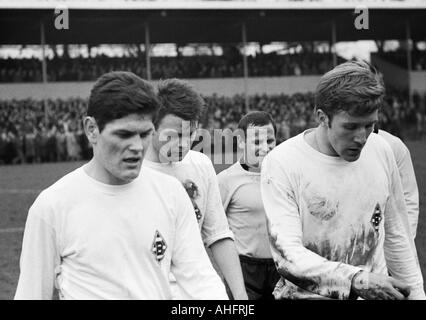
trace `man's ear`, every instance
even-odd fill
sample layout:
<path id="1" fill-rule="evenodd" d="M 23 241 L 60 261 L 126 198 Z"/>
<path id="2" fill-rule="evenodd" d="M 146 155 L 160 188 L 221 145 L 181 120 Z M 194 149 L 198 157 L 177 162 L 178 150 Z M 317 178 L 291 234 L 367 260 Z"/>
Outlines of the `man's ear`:
<path id="1" fill-rule="evenodd" d="M 198 128 L 194 130 L 191 134 L 190 139 L 190 140 L 192 144 L 195 140 L 196 142 L 196 139 L 198 136 L 199 129 Z"/>
<path id="2" fill-rule="evenodd" d="M 92 145 L 94 145 L 98 142 L 97 141 L 99 134 L 99 129 L 95 119 L 92 117 L 85 117 L 83 121 L 85 133 L 89 141 Z"/>
<path id="3" fill-rule="evenodd" d="M 328 127 L 329 122 L 329 118 L 325 112 L 321 109 L 316 108 L 315 112 L 316 116 L 316 117 L 318 121 L 321 126 L 326 126 Z"/>
<path id="4" fill-rule="evenodd" d="M 239 134 L 237 136 L 237 144 L 239 149 L 244 149 L 245 147 L 245 137 L 243 135 Z"/>

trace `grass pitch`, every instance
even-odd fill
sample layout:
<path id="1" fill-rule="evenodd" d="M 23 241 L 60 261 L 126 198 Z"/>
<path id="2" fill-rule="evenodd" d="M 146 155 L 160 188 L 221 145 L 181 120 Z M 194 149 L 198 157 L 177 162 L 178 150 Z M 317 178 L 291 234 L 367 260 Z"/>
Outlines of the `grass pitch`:
<path id="1" fill-rule="evenodd" d="M 37 164 L 32 165 L 0 166 L 0 299 L 13 299 L 19 274 L 19 259 L 24 226 L 28 210 L 40 191 L 50 185 L 65 174 L 82 165 L 82 162 L 69 162 L 67 163 Z M 408 141 L 407 145 L 411 152 L 419 188 L 420 202 L 420 214 L 416 240 L 417 250 L 424 278 L 426 274 L 426 152 L 426 141 Z M 229 165 L 221 165 L 215 168 L 218 173 Z"/>

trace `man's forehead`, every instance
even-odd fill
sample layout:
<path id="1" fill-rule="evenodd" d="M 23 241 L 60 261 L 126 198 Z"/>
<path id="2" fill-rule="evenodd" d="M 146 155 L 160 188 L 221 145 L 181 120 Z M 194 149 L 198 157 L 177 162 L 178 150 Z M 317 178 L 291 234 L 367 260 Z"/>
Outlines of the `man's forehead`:
<path id="1" fill-rule="evenodd" d="M 333 116 L 333 118 L 340 121 L 340 122 L 347 123 L 366 123 L 373 122 L 378 120 L 378 110 L 376 110 L 372 112 L 372 113 L 364 115 L 353 115 L 346 111 L 341 111 L 337 113 Z"/>
<path id="2" fill-rule="evenodd" d="M 173 129 L 178 131 L 182 130 L 193 129 L 198 126 L 198 122 L 197 121 L 193 121 L 185 120 L 177 116 L 172 114 L 167 114 L 160 122 L 159 128 L 164 129 Z"/>
<path id="3" fill-rule="evenodd" d="M 132 115 L 117 119 L 107 123 L 104 127 L 113 131 L 122 130 L 131 131 L 148 130 L 153 127 L 152 116 L 150 115 L 138 115 L 134 114 L 136 115 Z"/>
<path id="4" fill-rule="evenodd" d="M 274 129 L 272 124 L 270 123 L 266 125 L 256 125 L 250 124 L 247 128 L 247 132 L 256 133 L 261 133 L 263 132 L 268 133 L 273 133 L 273 131 Z"/>

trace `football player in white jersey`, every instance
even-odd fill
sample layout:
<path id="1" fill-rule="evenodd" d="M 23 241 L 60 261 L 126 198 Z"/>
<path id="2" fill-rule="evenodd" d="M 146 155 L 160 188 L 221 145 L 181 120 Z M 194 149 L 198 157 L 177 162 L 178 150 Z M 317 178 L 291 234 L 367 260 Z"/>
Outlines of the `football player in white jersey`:
<path id="1" fill-rule="evenodd" d="M 378 118 L 378 112 L 384 93 L 383 81 L 374 69 L 364 62 L 347 62 L 336 67 L 321 78 L 316 90 L 316 115 L 319 122 L 318 127 L 306 131 L 282 143 L 269 153 L 263 161 L 261 175 L 261 191 L 267 217 L 273 256 L 281 278 L 274 291 L 275 298 L 340 299 L 424 299 L 423 278 L 416 260 L 415 247 L 410 232 L 403 192 L 397 166 L 391 148 L 377 135 L 371 133 Z"/>
<path id="2" fill-rule="evenodd" d="M 214 261 L 228 284 L 234 299 L 247 299 L 239 259 L 233 239 L 233 234 L 229 228 L 224 210 L 222 206 L 217 178 L 212 163 L 206 154 L 190 150 L 193 136 L 204 108 L 204 102 L 201 96 L 186 82 L 178 79 L 169 79 L 158 83 L 158 95 L 161 106 L 155 122 L 156 131 L 154 135 L 143 166 L 150 168 L 177 178 L 183 185 L 192 201 L 194 215 L 198 221 L 200 230 L 205 246 L 211 249 Z M 173 285 L 176 299 L 183 299 L 182 290 Z M 173 277 L 170 282 L 174 283 Z"/>
<path id="3" fill-rule="evenodd" d="M 87 113 L 84 122 L 85 132 L 93 148 L 93 157 L 90 162 L 63 177 L 39 195 L 30 209 L 25 227 L 20 264 L 20 274 L 15 299 L 52 299 L 55 286 L 58 290 L 60 299 L 171 299 L 172 295 L 169 280 L 170 271 L 187 296 L 193 299 L 227 299 L 225 288 L 206 254 L 198 229 L 191 202 L 185 191 L 176 179 L 147 168 L 140 169 L 154 130 L 153 120 L 159 106 L 158 100 L 151 84 L 129 72 L 111 72 L 100 77 L 91 91 Z"/>
<path id="4" fill-rule="evenodd" d="M 386 131 L 379 129 L 376 125 L 374 132 L 380 135 L 390 146 L 394 154 L 400 177 L 404 194 L 404 198 L 406 204 L 411 233 L 414 239 L 416 237 L 419 214 L 419 193 L 415 173 L 409 150 L 402 140 Z"/>
<path id="5" fill-rule="evenodd" d="M 266 223 L 266 218 L 260 191 L 260 168 L 263 158 L 276 146 L 276 127 L 274 121 L 269 113 L 262 111 L 252 111 L 241 118 L 238 125 L 239 132 L 238 139 L 238 144 L 243 153 L 241 159 L 218 175 L 219 184 L 222 200 L 231 230 L 234 234 L 235 241 L 240 258 L 247 293 L 250 300 L 273 300 L 272 292 L 279 278 L 271 253 Z"/>

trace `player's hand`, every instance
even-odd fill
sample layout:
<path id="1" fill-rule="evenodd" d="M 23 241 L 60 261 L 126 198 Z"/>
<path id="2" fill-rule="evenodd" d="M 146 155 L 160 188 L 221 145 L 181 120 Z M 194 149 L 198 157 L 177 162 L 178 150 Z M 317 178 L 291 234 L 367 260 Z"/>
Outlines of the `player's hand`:
<path id="1" fill-rule="evenodd" d="M 401 300 L 405 299 L 409 296 L 410 292 L 410 287 L 401 282 L 389 276 L 372 273 L 362 271 L 355 275 L 352 281 L 352 289 L 355 294 L 364 299 L 369 300 Z"/>

